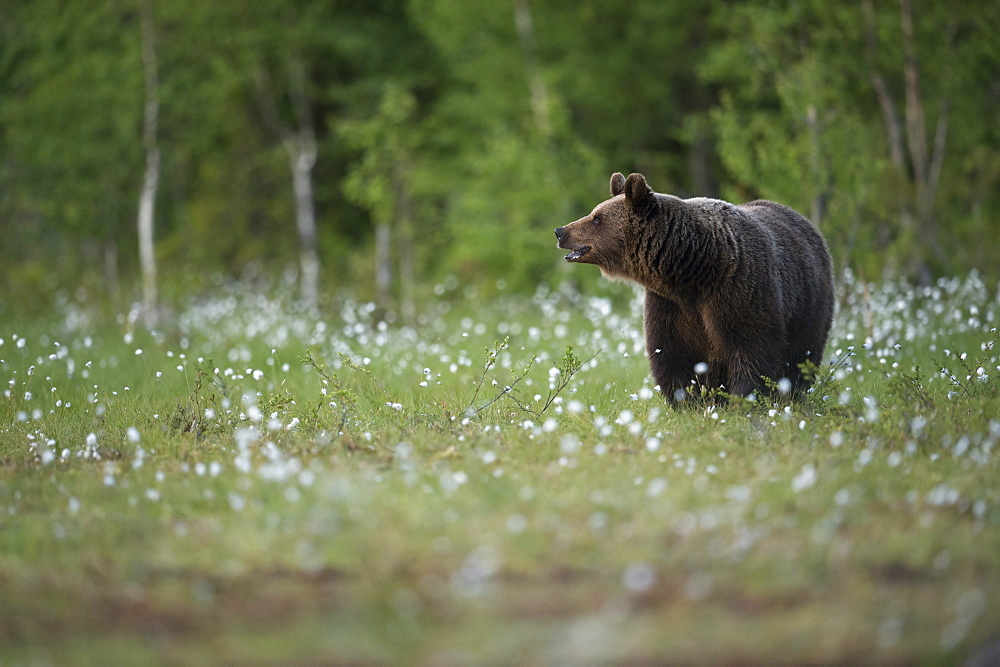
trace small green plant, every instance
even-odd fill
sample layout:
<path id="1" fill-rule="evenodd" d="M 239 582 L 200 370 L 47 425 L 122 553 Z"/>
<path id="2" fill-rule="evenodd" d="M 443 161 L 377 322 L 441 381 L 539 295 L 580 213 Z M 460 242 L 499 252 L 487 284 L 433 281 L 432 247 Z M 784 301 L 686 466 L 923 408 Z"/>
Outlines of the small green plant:
<path id="1" fill-rule="evenodd" d="M 343 353 L 339 353 L 339 357 L 344 365 L 368 377 L 380 392 L 385 400 L 385 404 L 389 406 L 397 406 L 401 405 L 386 389 L 382 382 L 366 368 L 357 364 L 347 355 Z"/>
<path id="2" fill-rule="evenodd" d="M 511 368 L 511 381 L 502 388 L 498 394 L 484 404 L 477 406 L 475 404 L 489 371 L 494 366 L 499 353 L 508 346 L 509 336 L 501 342 L 497 341 L 492 349 L 487 348 L 483 370 L 475 391 L 465 411 L 466 415 L 471 417 L 479 414 L 503 398 L 509 398 L 519 409 L 536 417 L 544 414 L 568 385 L 576 374 L 600 352 L 582 361 L 574 354 L 572 344 L 566 347 L 563 357 L 553 364 L 557 372 L 551 382 L 548 393 L 540 408 L 533 408 L 528 400 L 516 391 L 517 385 L 528 376 L 537 358 L 533 355 L 519 372 Z"/>
<path id="3" fill-rule="evenodd" d="M 899 370 L 890 380 L 890 386 L 905 401 L 919 406 L 925 410 L 931 410 L 934 406 L 934 400 L 927 387 L 919 365 L 915 365 L 910 372 Z"/>
<path id="4" fill-rule="evenodd" d="M 495 340 L 493 348 L 485 348 L 485 357 L 481 374 L 475 390 L 464 411 L 467 416 L 476 416 L 485 406 L 478 408 L 474 407 L 489 371 L 493 368 L 500 353 L 508 346 L 509 336 L 501 342 Z M 534 360 L 534 356 L 528 364 L 530 365 Z M 492 404 L 497 399 L 495 399 L 486 405 Z"/>
<path id="5" fill-rule="evenodd" d="M 1000 392 L 999 385 L 994 380 L 995 374 L 989 373 L 990 358 L 984 355 L 971 362 L 968 359 L 967 354 L 960 354 L 955 356 L 963 371 L 959 373 L 952 373 L 947 367 L 939 363 L 941 372 L 947 377 L 957 392 L 969 398 L 990 397 L 996 398 Z M 988 340 L 982 347 L 984 352 L 989 352 L 995 345 L 996 340 Z"/>
<path id="6" fill-rule="evenodd" d="M 564 355 L 559 361 L 554 364 L 555 368 L 559 371 L 557 378 L 554 384 L 551 388 L 542 407 L 535 414 L 540 415 L 546 411 L 552 404 L 556 398 L 568 385 L 572 379 L 580 370 L 600 353 L 600 350 L 586 360 L 581 361 L 574 355 L 572 345 L 567 345 Z"/>
<path id="7" fill-rule="evenodd" d="M 326 406 L 340 410 L 338 432 L 343 432 L 351 413 L 356 411 L 358 399 L 356 395 L 344 386 L 338 375 L 328 373 L 324 364 L 314 358 L 311 350 L 307 349 L 305 353 L 299 357 L 299 361 L 304 365 L 313 369 L 320 377 L 323 385 L 320 398 L 310 416 L 315 425 L 319 425 Z"/>
<path id="8" fill-rule="evenodd" d="M 198 364 L 194 382 L 187 397 L 183 400 L 177 400 L 173 411 L 168 414 L 166 422 L 169 431 L 179 433 L 193 433 L 196 439 L 201 439 L 212 422 L 205 414 L 219 413 L 219 401 L 210 394 L 209 387 L 214 388 L 225 400 L 229 401 L 229 387 L 225 377 L 216 372 L 210 359 Z"/>

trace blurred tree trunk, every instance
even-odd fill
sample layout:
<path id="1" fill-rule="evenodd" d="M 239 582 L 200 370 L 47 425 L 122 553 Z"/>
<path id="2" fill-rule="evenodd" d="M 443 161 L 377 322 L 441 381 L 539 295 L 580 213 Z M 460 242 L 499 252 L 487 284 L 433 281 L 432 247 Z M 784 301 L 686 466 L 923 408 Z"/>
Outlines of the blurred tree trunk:
<path id="1" fill-rule="evenodd" d="M 699 122 L 695 136 L 689 148 L 688 161 L 688 168 L 693 190 L 696 196 L 717 197 L 717 188 L 713 179 L 711 165 L 713 154 L 713 147 L 711 141 L 706 132 L 703 124 Z"/>
<path id="2" fill-rule="evenodd" d="M 695 109 L 688 118 L 689 137 L 687 169 L 693 196 L 719 197 L 719 188 L 713 174 L 713 161 L 716 154 L 716 150 L 711 133 L 711 124 L 708 111 L 710 103 L 702 89 L 696 89 L 690 94 L 694 101 Z"/>
<path id="3" fill-rule="evenodd" d="M 535 44 L 534 27 L 530 8 L 528 0 L 514 0 L 515 23 L 524 58 L 530 93 L 530 100 L 533 119 L 537 129 L 545 136 L 549 135 L 551 131 L 551 117 L 549 107 L 549 97 L 547 87 L 538 66 Z"/>
<path id="4" fill-rule="evenodd" d="M 105 239 L 103 246 L 103 259 L 105 279 L 107 286 L 108 293 L 111 297 L 113 303 L 117 306 L 119 302 L 120 295 L 119 293 L 120 289 L 117 242 L 115 238 L 110 237 Z"/>
<path id="5" fill-rule="evenodd" d="M 833 189 L 831 169 L 825 168 L 825 161 L 819 140 L 820 132 L 817 107 L 811 103 L 807 108 L 806 121 L 809 137 L 810 168 L 812 177 L 813 195 L 811 210 L 811 219 L 817 226 L 821 226 L 826 214 L 827 205 Z"/>
<path id="6" fill-rule="evenodd" d="M 416 313 L 414 291 L 416 278 L 415 274 L 413 250 L 414 241 L 411 198 L 406 163 L 401 159 L 397 159 L 393 166 L 393 188 L 395 192 L 397 237 L 398 241 L 401 312 L 404 323 L 413 325 Z"/>
<path id="7" fill-rule="evenodd" d="M 904 98 L 902 121 L 890 89 L 877 64 L 878 45 L 873 0 L 863 0 L 867 57 L 872 85 L 882 112 L 891 161 L 900 182 L 909 185 L 909 192 L 900 197 L 900 221 L 904 234 L 913 235 L 929 248 L 935 258 L 947 269 L 951 270 L 951 261 L 940 242 L 933 210 L 939 184 L 948 130 L 949 104 L 944 96 L 940 99 L 933 143 L 928 146 L 925 107 L 920 88 L 920 72 L 915 46 L 911 0 L 900 0 L 900 20 L 902 47 Z M 949 53 L 953 50 L 956 26 L 952 20 L 947 27 L 946 42 Z M 927 257 L 914 257 L 921 265 L 914 267 L 919 274 L 928 274 Z"/>
<path id="8" fill-rule="evenodd" d="M 157 318 L 157 276 L 154 247 L 154 226 L 155 202 L 159 179 L 160 155 L 157 143 L 157 128 L 159 107 L 157 65 L 155 46 L 155 33 L 151 0 L 144 0 L 141 10 L 141 54 L 145 85 L 145 101 L 143 121 L 143 147 L 145 151 L 145 172 L 141 189 L 137 222 L 143 298 L 143 318 L 147 327 L 155 326 Z"/>
<path id="9" fill-rule="evenodd" d="M 360 159 L 346 178 L 344 189 L 346 197 L 368 210 L 374 224 L 376 301 L 386 316 L 395 315 L 394 308 L 398 305 L 402 322 L 412 324 L 416 315 L 415 298 L 416 273 L 414 255 L 414 230 L 413 209 L 414 169 L 412 156 L 418 143 L 419 129 L 413 122 L 417 101 L 411 92 L 395 83 L 385 85 L 377 111 L 363 120 L 343 122 L 338 129 L 346 144 L 360 151 Z"/>
<path id="10" fill-rule="evenodd" d="M 304 302 L 311 307 L 317 304 L 320 266 L 317 240 L 312 173 L 316 160 L 317 150 L 310 107 L 306 91 L 305 68 L 300 59 L 290 59 L 289 64 L 290 87 L 289 92 L 295 114 L 297 127 L 294 133 L 286 133 L 283 142 L 291 164 L 296 201 L 296 217 L 300 251 L 300 262 L 302 277 L 301 289 Z"/>
<path id="11" fill-rule="evenodd" d="M 316 149 L 311 136 L 305 147 L 300 135 L 291 147 L 286 143 L 286 147 L 293 176 L 297 230 L 299 239 L 299 259 L 301 275 L 301 295 L 304 302 L 310 307 L 316 305 L 318 296 L 320 266 L 317 243 L 312 172 L 316 157 Z"/>
<path id="12" fill-rule="evenodd" d="M 391 309 L 391 289 L 392 267 L 391 236 L 391 226 L 387 220 L 376 221 L 375 232 L 375 269 L 376 299 L 379 306 L 387 311 Z"/>
<path id="13" fill-rule="evenodd" d="M 316 162 L 317 150 L 311 110 L 306 89 L 305 67 L 300 59 L 291 56 L 287 62 L 289 80 L 288 97 L 293 109 L 295 120 L 294 128 L 283 122 L 278 111 L 269 75 L 265 69 L 259 68 L 256 74 L 257 99 L 266 124 L 278 135 L 288 158 L 293 182 L 296 223 L 299 244 L 300 292 L 303 302 L 309 307 L 315 306 L 318 298 L 320 267 L 317 239 L 314 192 L 312 178 L 312 172 Z"/>

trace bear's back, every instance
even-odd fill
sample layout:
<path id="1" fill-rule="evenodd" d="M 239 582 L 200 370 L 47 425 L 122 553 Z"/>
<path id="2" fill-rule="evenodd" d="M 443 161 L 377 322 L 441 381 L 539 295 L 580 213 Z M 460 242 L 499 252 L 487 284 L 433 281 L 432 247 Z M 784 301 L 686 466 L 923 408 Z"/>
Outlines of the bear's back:
<path id="1" fill-rule="evenodd" d="M 790 323 L 798 319 L 798 326 L 803 326 L 806 321 L 827 329 L 834 309 L 832 264 L 828 248 L 821 234 L 814 224 L 792 208 L 768 200 L 758 200 L 737 206 L 761 229 L 766 231 L 773 245 L 773 267 L 777 272 L 785 314 Z"/>
<path id="2" fill-rule="evenodd" d="M 822 236 L 814 224 L 792 208 L 772 201 L 764 200 L 757 200 L 737 206 L 770 235 L 779 264 L 786 264 L 783 260 L 797 268 L 811 273 L 813 278 L 825 277 L 832 280 L 832 270 L 829 252 Z"/>

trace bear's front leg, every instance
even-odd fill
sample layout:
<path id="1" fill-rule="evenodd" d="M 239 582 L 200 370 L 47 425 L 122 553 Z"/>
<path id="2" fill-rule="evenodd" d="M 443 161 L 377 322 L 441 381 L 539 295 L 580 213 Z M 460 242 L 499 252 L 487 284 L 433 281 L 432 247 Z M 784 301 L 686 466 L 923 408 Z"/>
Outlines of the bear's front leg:
<path id="1" fill-rule="evenodd" d="M 651 373 L 662 394 L 673 403 L 684 399 L 688 387 L 693 386 L 695 375 L 693 368 L 694 364 L 685 363 L 677 366 L 674 359 L 669 360 L 664 358 L 664 352 L 655 352 L 658 348 L 654 348 L 648 354 L 650 365 Z"/>
<path id="2" fill-rule="evenodd" d="M 675 403 L 678 399 L 678 391 L 686 391 L 695 378 L 695 365 L 705 359 L 700 359 L 689 343 L 690 336 L 684 336 L 691 324 L 690 318 L 685 318 L 681 309 L 672 301 L 646 290 L 644 321 L 647 354 L 653 378 L 666 398 Z"/>

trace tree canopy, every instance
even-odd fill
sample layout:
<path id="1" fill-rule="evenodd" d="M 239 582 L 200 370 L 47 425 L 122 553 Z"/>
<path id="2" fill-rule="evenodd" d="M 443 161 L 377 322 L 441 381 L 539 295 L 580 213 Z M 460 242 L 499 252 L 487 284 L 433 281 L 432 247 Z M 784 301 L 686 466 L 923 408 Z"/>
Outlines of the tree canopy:
<path id="1" fill-rule="evenodd" d="M 301 244 L 315 243 L 324 291 L 344 288 L 394 304 L 412 299 L 413 288 L 454 276 L 464 283 L 531 289 L 537 282 L 587 278 L 562 266 L 550 230 L 587 213 L 606 193 L 609 173 L 642 171 L 656 191 L 741 201 L 763 197 L 791 205 L 813 219 L 828 238 L 837 266 L 873 276 L 898 272 L 914 280 L 974 268 L 1000 275 L 1000 114 L 1000 49 L 992 31 L 1000 22 L 1000 5 L 980 2 L 773 2 L 598 2 L 594 0 L 503 0 L 471 6 L 451 0 L 298 0 L 286 2 L 152 2 L 158 68 L 160 183 L 156 200 L 156 249 L 164 282 L 262 267 L 296 266 Z M 3 300 L 81 281 L 115 292 L 138 272 L 136 209 L 143 177 L 142 0 L 35 1 L 0 5 L 0 257 Z M 315 142 L 308 195 L 315 207 L 315 240 L 297 234 L 296 180 L 290 167 L 289 136 Z"/>

